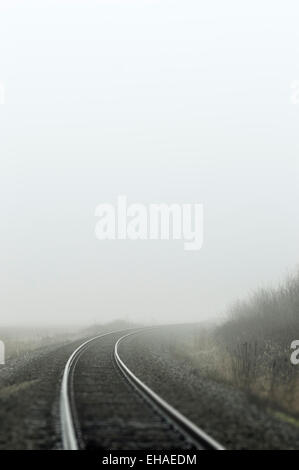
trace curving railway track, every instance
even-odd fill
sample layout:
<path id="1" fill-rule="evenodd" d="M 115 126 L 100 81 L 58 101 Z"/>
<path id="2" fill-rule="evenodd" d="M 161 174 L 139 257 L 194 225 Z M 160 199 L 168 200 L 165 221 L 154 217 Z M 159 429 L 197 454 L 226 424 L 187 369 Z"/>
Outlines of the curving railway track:
<path id="1" fill-rule="evenodd" d="M 130 370 L 122 359 L 119 352 L 119 344 L 125 342 L 128 336 L 142 333 L 143 329 L 128 331 L 116 331 L 92 338 L 80 345 L 72 354 L 68 360 L 64 370 L 61 389 L 60 410 L 63 448 L 67 450 L 92 449 L 113 450 L 165 450 L 182 449 L 223 450 L 222 446 L 158 395 L 144 383 Z"/>

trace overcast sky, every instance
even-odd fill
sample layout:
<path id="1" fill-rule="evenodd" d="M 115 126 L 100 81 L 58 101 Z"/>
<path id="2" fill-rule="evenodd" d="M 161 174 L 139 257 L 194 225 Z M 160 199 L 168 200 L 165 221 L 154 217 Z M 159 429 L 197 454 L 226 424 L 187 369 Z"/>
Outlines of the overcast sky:
<path id="1" fill-rule="evenodd" d="M 231 302 L 257 287 L 278 282 L 298 265 L 299 245 L 298 241 L 299 227 L 298 196 L 299 106 L 291 103 L 291 83 L 299 77 L 299 1 L 267 1 L 129 0 L 71 0 L 0 0 L 0 83 L 5 85 L 5 103 L 0 105 L 1 260 L 0 265 L 1 306 L 0 323 L 19 325 L 29 324 L 84 323 L 120 318 L 149 322 L 192 321 L 219 317 Z M 183 251 L 182 241 L 98 241 L 94 235 L 96 206 L 103 202 L 115 203 L 119 194 L 127 195 L 129 203 L 204 203 L 204 244 L 200 251 Z"/>

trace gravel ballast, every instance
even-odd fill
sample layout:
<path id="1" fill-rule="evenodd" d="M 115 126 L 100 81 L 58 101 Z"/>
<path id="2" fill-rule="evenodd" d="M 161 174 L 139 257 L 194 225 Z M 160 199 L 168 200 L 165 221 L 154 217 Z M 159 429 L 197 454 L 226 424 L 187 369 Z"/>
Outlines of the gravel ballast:
<path id="1" fill-rule="evenodd" d="M 28 353 L 18 359 L 12 360 L 0 368 L 0 450 L 48 450 L 61 448 L 61 439 L 59 415 L 59 402 L 61 378 L 65 364 L 70 354 L 82 341 L 65 344 L 58 344 L 38 349 Z"/>

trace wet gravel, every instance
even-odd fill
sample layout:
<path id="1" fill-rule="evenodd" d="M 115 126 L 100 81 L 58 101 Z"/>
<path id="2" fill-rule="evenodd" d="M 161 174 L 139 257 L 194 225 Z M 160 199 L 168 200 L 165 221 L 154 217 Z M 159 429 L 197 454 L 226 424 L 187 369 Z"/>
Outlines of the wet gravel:
<path id="1" fill-rule="evenodd" d="M 5 366 L 0 366 L 0 449 L 12 450 L 13 449 L 28 450 L 57 449 L 61 448 L 61 441 L 59 415 L 59 400 L 60 384 L 64 366 L 70 354 L 83 340 L 65 344 L 61 343 L 47 347 L 41 348 L 26 354 L 21 358 L 9 361 Z"/>
<path id="2" fill-rule="evenodd" d="M 201 376 L 200 368 L 195 368 L 188 360 L 175 356 L 171 347 L 174 334 L 177 341 L 188 338 L 193 331 L 189 328 L 172 327 L 170 328 L 151 331 L 130 337 L 121 344 L 119 350 L 120 356 L 138 377 L 186 416 L 228 449 L 299 449 L 299 426 L 281 420 L 274 415 L 273 411 L 258 403 L 241 391 L 225 384 L 214 381 Z"/>
<path id="3" fill-rule="evenodd" d="M 116 365 L 113 358 L 114 345 L 119 337 L 125 333 L 117 333 L 102 338 L 96 341 L 82 354 L 77 363 L 73 376 L 73 402 L 77 411 L 77 426 L 80 431 L 80 447 L 84 449 L 135 450 L 145 449 L 189 449 L 190 445 L 173 429 L 156 414 L 153 410 L 140 396 L 126 380 Z"/>

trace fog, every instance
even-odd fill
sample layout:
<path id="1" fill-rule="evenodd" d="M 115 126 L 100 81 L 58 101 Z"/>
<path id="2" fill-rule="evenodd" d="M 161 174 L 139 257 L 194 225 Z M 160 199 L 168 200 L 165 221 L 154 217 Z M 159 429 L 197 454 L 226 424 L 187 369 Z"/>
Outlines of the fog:
<path id="1" fill-rule="evenodd" d="M 277 283 L 297 266 L 299 253 L 298 172 L 298 146 L 299 105 L 292 101 L 292 83 L 299 78 L 299 57 L 298 2 L 254 1 L 248 3 L 233 1 L 200 2 L 191 0 L 22 1 L 2 0 L 0 4 L 0 81 L 5 91 L 5 100 L 0 106 L 1 259 L 0 270 L 1 299 L 0 324 L 14 325 L 87 324 L 120 318 L 145 323 L 190 322 L 220 318 L 230 303 L 259 286 Z M 181 240 L 101 241 L 95 237 L 95 209 L 99 203 L 116 204 L 118 195 L 126 195 L 129 203 L 202 203 L 204 210 L 204 243 L 199 251 L 184 251 Z"/>

